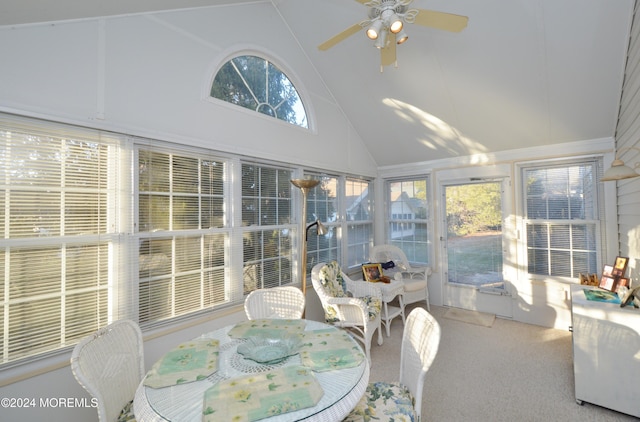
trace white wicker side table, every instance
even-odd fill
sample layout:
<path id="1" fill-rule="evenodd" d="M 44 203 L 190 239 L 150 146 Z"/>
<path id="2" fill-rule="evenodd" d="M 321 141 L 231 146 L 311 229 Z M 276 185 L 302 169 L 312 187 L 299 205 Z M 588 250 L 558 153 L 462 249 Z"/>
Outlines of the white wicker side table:
<path id="1" fill-rule="evenodd" d="M 390 283 L 384 283 L 380 282 L 376 285 L 381 288 L 382 296 L 382 308 L 381 321 L 385 326 L 387 336 L 390 337 L 390 326 L 393 319 L 398 316 L 402 317 L 403 325 L 405 322 L 405 308 L 403 296 L 404 294 L 404 282 L 400 280 L 391 279 Z M 393 301 L 397 296 L 399 306 L 395 306 L 389 305 L 389 302 Z"/>

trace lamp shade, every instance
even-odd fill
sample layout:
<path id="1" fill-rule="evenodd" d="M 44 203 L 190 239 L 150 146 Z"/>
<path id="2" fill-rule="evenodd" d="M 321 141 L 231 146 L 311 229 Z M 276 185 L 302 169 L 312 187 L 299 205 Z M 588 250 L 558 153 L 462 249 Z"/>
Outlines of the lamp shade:
<path id="1" fill-rule="evenodd" d="M 326 227 L 318 220 L 317 221 L 317 231 L 318 235 L 326 235 L 327 233 L 328 232 Z"/>
<path id="2" fill-rule="evenodd" d="M 640 176 L 635 170 L 625 165 L 623 161 L 619 159 L 617 159 L 612 162 L 612 166 L 606 171 L 600 181 L 611 181 L 637 177 Z"/>

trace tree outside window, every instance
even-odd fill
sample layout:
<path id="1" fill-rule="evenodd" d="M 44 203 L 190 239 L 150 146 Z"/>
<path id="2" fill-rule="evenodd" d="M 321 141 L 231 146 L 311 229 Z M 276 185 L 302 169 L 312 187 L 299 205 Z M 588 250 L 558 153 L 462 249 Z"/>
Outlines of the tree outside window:
<path id="1" fill-rule="evenodd" d="M 272 63 L 260 57 L 249 55 L 244 55 L 233 58 L 223 65 L 217 73 L 212 84 L 210 96 L 270 116 L 301 127 L 308 128 L 308 122 L 304 106 L 297 91 L 289 78 L 278 68 Z"/>

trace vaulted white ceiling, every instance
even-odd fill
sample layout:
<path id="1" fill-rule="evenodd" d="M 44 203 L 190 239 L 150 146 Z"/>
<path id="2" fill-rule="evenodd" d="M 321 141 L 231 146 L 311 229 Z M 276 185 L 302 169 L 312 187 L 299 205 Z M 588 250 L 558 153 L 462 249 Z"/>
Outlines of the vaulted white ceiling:
<path id="1" fill-rule="evenodd" d="M 4 0 L 0 6 L 0 25 L 8 25 L 229 4 L 271 4 L 305 53 L 359 135 L 367 144 L 378 165 L 387 166 L 520 148 L 611 137 L 615 134 L 634 0 L 414 0 L 410 6 L 469 16 L 468 27 L 458 34 L 415 25 L 407 25 L 409 40 L 397 49 L 398 68 L 386 67 L 380 72 L 378 51 L 362 30 L 327 51 L 318 51 L 317 46 L 334 35 L 367 17 L 367 7 L 354 0 L 268 0 L 258 1 L 202 0 L 58 0 L 51 2 L 28 0 Z M 248 16 L 229 16 L 239 20 L 261 19 L 258 13 Z"/>

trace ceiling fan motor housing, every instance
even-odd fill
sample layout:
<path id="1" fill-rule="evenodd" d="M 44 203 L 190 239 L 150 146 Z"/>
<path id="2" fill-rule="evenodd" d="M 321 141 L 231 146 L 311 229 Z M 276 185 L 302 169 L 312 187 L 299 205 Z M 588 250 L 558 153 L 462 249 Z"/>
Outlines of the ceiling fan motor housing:
<path id="1" fill-rule="evenodd" d="M 379 0 L 377 1 L 373 1 L 369 3 L 370 7 L 368 15 L 369 19 L 371 20 L 380 19 L 384 11 L 389 11 L 393 12 L 402 18 L 402 15 L 407 11 L 408 7 L 408 3 L 395 0 Z"/>

